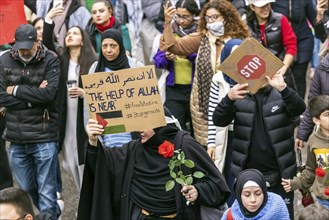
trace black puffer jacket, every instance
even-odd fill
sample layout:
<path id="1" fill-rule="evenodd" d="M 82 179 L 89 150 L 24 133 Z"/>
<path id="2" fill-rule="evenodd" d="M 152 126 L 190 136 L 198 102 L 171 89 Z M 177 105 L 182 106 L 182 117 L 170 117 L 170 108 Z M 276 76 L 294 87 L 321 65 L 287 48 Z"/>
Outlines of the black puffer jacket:
<path id="1" fill-rule="evenodd" d="M 271 88 L 267 97 L 264 98 L 264 105 L 261 106 L 263 119 L 269 141 L 275 154 L 279 167 L 281 177 L 288 178 L 292 178 L 296 172 L 296 162 L 294 148 L 294 138 L 293 134 L 294 130 L 294 126 L 293 119 L 305 110 L 305 104 L 301 98 L 299 98 L 296 92 L 288 87 L 286 87 L 281 93 L 276 90 Z M 256 108 L 257 104 L 253 95 L 247 95 L 246 98 L 235 101 L 230 100 L 227 95 L 218 105 L 213 114 L 213 121 L 215 125 L 223 127 L 229 125 L 234 118 L 234 132 L 232 160 L 232 171 L 235 176 L 245 168 L 245 164 L 247 160 L 249 147 L 250 146 L 253 129 L 262 129 L 254 126 Z"/>
<path id="2" fill-rule="evenodd" d="M 285 49 L 283 44 L 282 29 L 281 24 L 282 14 L 276 13 L 272 10 L 271 10 L 265 30 L 265 35 L 267 44 L 262 46 L 264 46 L 269 50 L 276 56 L 280 59 L 283 60 L 283 59 L 285 55 Z M 248 20 L 247 25 L 248 25 L 253 37 L 259 41 L 261 43 L 262 43 L 261 38 L 261 30 L 259 29 L 259 25 L 257 19 L 253 13 L 252 15 L 248 15 L 247 22 Z"/>
<path id="3" fill-rule="evenodd" d="M 313 52 L 314 42 L 314 38 L 311 29 L 309 28 L 308 21 L 313 25 L 316 17 L 316 9 L 311 0 L 282 0 L 276 1 L 271 3 L 271 6 L 274 11 L 282 14 L 286 16 L 291 23 L 293 29 L 297 38 L 297 54 L 295 57 L 297 63 L 306 63 L 311 61 Z"/>
<path id="4" fill-rule="evenodd" d="M 7 126 L 3 134 L 3 138 L 9 141 L 22 144 L 23 143 L 48 142 L 58 140 L 58 113 L 56 103 L 56 97 L 57 93 L 59 76 L 60 74 L 59 61 L 55 53 L 47 49 L 40 43 L 38 47 L 37 55 L 27 64 L 21 61 L 18 55 L 18 51 L 12 50 L 5 53 L 0 57 L 0 106 L 6 107 L 6 115 L 5 115 Z M 16 96 L 7 94 L 6 90 L 8 86 L 18 86 Z M 44 79 L 49 83 L 45 88 L 38 88 Z"/>

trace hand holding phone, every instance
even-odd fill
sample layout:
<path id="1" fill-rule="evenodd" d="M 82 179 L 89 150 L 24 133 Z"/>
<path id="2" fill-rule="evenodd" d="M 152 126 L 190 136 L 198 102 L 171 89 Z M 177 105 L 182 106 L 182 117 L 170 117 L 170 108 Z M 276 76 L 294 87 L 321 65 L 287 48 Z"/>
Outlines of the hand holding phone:
<path id="1" fill-rule="evenodd" d="M 163 3 L 164 6 L 167 7 L 171 7 L 172 5 L 172 4 L 171 0 L 164 0 Z"/>
<path id="2" fill-rule="evenodd" d="M 53 5 L 54 9 L 56 7 L 63 7 L 63 0 L 53 0 Z"/>

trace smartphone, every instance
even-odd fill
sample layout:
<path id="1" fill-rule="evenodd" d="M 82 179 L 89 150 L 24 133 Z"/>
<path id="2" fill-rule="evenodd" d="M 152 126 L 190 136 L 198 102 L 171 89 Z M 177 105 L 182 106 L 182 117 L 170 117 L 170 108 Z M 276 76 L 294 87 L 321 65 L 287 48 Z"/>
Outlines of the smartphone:
<path id="1" fill-rule="evenodd" d="M 63 7 L 63 0 L 53 0 L 53 7 Z"/>
<path id="2" fill-rule="evenodd" d="M 166 6 L 167 6 L 167 3 L 169 8 L 170 6 L 171 8 L 172 4 L 171 0 L 163 0 L 163 5 Z"/>

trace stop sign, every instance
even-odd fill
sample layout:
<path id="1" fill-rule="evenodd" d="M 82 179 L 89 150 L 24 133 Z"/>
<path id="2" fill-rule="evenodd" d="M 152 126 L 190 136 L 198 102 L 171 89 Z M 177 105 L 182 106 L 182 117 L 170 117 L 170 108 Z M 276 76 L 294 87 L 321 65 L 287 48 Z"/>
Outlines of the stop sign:
<path id="1" fill-rule="evenodd" d="M 266 67 L 265 62 L 263 59 L 256 55 L 245 55 L 238 61 L 237 66 L 238 73 L 243 77 L 247 79 L 256 79 L 258 78 L 266 72 Z"/>

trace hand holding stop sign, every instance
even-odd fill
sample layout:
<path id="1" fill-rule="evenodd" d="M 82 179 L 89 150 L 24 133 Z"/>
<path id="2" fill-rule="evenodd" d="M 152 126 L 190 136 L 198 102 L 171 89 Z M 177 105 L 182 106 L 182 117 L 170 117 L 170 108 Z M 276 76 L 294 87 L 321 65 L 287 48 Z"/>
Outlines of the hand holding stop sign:
<path id="1" fill-rule="evenodd" d="M 285 89 L 287 85 L 284 80 L 283 75 L 282 73 L 276 73 L 276 74 L 271 77 L 270 77 L 266 75 L 265 77 L 267 80 L 270 86 L 271 86 L 276 89 L 280 92 Z"/>
<path id="2" fill-rule="evenodd" d="M 228 97 L 232 100 L 234 100 L 243 99 L 247 93 L 249 93 L 248 87 L 248 83 L 243 83 L 245 84 L 237 84 L 230 89 L 228 93 Z M 281 73 L 276 73 L 276 74 L 271 77 L 270 77 L 266 75 L 265 78 L 267 79 L 267 83 L 263 85 L 264 86 L 268 84 L 279 91 L 280 92 L 285 89 L 287 85 L 284 81 L 283 74 Z"/>

